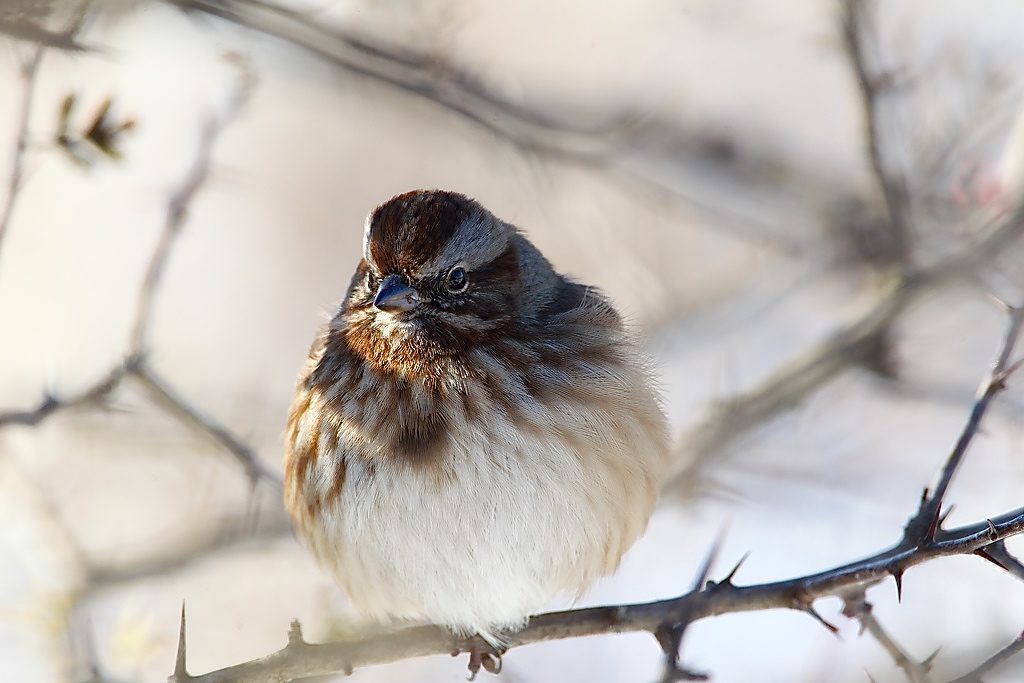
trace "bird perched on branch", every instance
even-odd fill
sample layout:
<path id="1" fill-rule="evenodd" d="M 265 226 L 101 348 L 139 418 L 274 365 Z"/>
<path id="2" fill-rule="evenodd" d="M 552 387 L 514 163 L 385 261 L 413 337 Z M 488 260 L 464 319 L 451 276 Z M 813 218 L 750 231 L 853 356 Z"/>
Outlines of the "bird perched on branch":
<path id="1" fill-rule="evenodd" d="M 617 312 L 601 293 L 561 276 L 523 234 L 470 198 L 448 191 L 413 191 L 395 197 L 373 210 L 366 221 L 362 255 L 340 309 L 315 338 L 298 384 L 286 431 L 286 504 L 298 531 L 347 592 L 356 608 L 377 619 L 440 624 L 463 636 L 477 634 L 493 647 L 558 595 L 581 596 L 595 579 L 611 573 L 646 526 L 670 459 L 666 422 L 647 362 L 630 339 Z"/>

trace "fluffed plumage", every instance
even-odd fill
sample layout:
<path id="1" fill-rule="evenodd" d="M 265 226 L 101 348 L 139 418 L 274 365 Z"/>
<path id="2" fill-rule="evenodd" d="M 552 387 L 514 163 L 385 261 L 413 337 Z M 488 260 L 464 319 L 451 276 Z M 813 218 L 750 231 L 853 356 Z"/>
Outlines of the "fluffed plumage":
<path id="1" fill-rule="evenodd" d="M 478 633 L 494 643 L 560 594 L 581 595 L 594 580 L 615 570 L 622 556 L 645 528 L 669 461 L 666 421 L 646 362 L 630 340 L 616 311 L 601 293 L 562 277 L 521 233 L 464 195 L 442 191 L 413 191 L 378 206 L 367 218 L 363 255 L 339 311 L 316 337 L 299 381 L 286 432 L 286 503 L 297 529 L 346 590 L 355 606 L 376 619 L 439 623 L 461 634 Z"/>

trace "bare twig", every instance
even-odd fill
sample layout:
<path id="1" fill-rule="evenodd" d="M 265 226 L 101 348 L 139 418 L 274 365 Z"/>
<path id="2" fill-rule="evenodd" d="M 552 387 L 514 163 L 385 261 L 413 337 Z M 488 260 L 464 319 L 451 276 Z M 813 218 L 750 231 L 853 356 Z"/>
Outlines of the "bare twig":
<path id="1" fill-rule="evenodd" d="M 173 245 L 184 224 L 189 204 L 205 182 L 209 173 L 214 143 L 225 127 L 233 121 L 249 98 L 253 84 L 253 78 L 248 66 L 235 60 L 240 70 L 239 80 L 225 112 L 219 116 L 210 116 L 201 128 L 197 151 L 192 164 L 180 184 L 173 192 L 168 202 L 163 226 L 156 246 L 151 256 L 140 290 L 128 344 L 128 354 L 142 354 L 146 345 L 146 337 L 154 307 L 153 300 L 155 296 Z"/>
<path id="2" fill-rule="evenodd" d="M 905 537 L 908 542 L 933 537 L 940 526 L 941 507 L 947 490 L 959 468 L 989 406 L 996 395 L 1005 389 L 1006 381 L 1018 365 L 1010 365 L 1010 359 L 1024 323 L 1024 308 L 1008 308 L 1009 324 L 1001 349 L 987 379 L 981 386 L 967 423 L 941 471 L 937 484 L 923 498 L 917 514 L 909 521 L 905 529 Z"/>
<path id="3" fill-rule="evenodd" d="M 37 82 L 37 74 L 45 49 L 41 44 L 31 46 L 31 54 L 22 64 L 20 69 L 21 85 L 15 123 L 16 136 L 7 185 L 7 194 L 3 208 L 0 212 L 0 253 L 2 253 L 3 242 L 13 214 L 21 188 L 23 173 L 24 158 L 29 136 L 29 124 L 31 113 L 31 106 Z"/>
<path id="4" fill-rule="evenodd" d="M 0 34 L 19 40 L 32 43 L 41 49 L 50 48 L 72 52 L 85 52 L 88 48 L 84 45 L 76 41 L 77 30 L 53 31 L 29 22 L 21 22 L 9 21 L 0 19 Z"/>
<path id="5" fill-rule="evenodd" d="M 183 226 L 189 204 L 207 179 L 216 138 L 226 126 L 235 119 L 248 98 L 253 84 L 252 76 L 246 64 L 239 64 L 240 78 L 226 111 L 219 116 L 213 116 L 204 123 L 193 163 L 168 201 L 163 228 L 149 260 L 136 305 L 134 318 L 124 360 L 103 379 L 84 391 L 67 399 L 60 399 L 48 394 L 36 409 L 0 413 L 0 427 L 13 424 L 36 425 L 56 412 L 70 408 L 101 404 L 129 377 L 138 380 L 163 407 L 189 426 L 209 435 L 242 464 L 251 483 L 266 481 L 276 486 L 280 485 L 279 477 L 264 466 L 253 451 L 225 427 L 206 415 L 179 394 L 144 362 L 148 332 L 151 322 L 155 298 L 175 241 Z"/>
<path id="6" fill-rule="evenodd" d="M 931 664 L 938 651 L 921 662 L 914 661 L 885 629 L 874 615 L 871 604 L 866 601 L 866 586 L 859 586 L 844 597 L 844 615 L 857 620 L 861 625 L 863 631 L 867 631 L 888 653 L 897 667 L 901 669 L 912 683 L 929 683 L 930 679 L 928 675 L 931 669 Z"/>
<path id="7" fill-rule="evenodd" d="M 754 388 L 714 405 L 701 422 L 680 436 L 675 446 L 679 468 L 664 489 L 674 494 L 686 494 L 695 480 L 694 471 L 707 463 L 712 455 L 724 452 L 740 438 L 775 417 L 793 408 L 844 370 L 857 365 L 875 349 L 880 336 L 887 334 L 900 315 L 923 297 L 975 271 L 978 267 L 999 255 L 1009 243 L 1024 233 L 1024 210 L 1004 221 L 995 223 L 976 241 L 944 259 L 892 281 L 889 288 L 872 308 L 858 318 L 839 329 L 817 347 L 780 369 Z"/>
<path id="8" fill-rule="evenodd" d="M 891 230 L 890 252 L 893 262 L 906 264 L 911 256 L 912 234 L 909 193 L 905 178 L 883 159 L 885 146 L 882 139 L 881 100 L 891 86 L 885 76 L 873 74 L 868 62 L 866 43 L 872 30 L 869 14 L 868 0 L 842 0 L 842 33 L 848 58 L 856 78 L 863 112 L 865 144 L 875 182 L 883 200 Z"/>
<path id="9" fill-rule="evenodd" d="M 960 677 L 950 682 L 952 683 L 982 683 L 982 676 L 986 674 L 1010 658 L 1024 650 L 1024 631 L 1009 644 L 986 660 L 974 669 Z"/>
<path id="10" fill-rule="evenodd" d="M 36 408 L 27 410 L 0 412 L 0 428 L 9 425 L 35 426 L 57 412 L 77 408 L 101 405 L 113 393 L 137 362 L 136 358 L 130 358 L 114 368 L 102 378 L 81 392 L 62 398 L 48 393 Z"/>
<path id="11" fill-rule="evenodd" d="M 176 392 L 148 366 L 141 364 L 133 370 L 133 376 L 147 389 L 157 402 L 187 425 L 193 427 L 210 436 L 242 465 L 251 484 L 264 481 L 280 484 L 278 476 L 266 467 L 252 449 L 225 427 L 202 413 Z"/>
<path id="12" fill-rule="evenodd" d="M 612 115 L 604 117 L 606 122 L 585 128 L 568 117 L 559 118 L 499 93 L 478 76 L 432 53 L 417 51 L 319 22 L 307 13 L 260 0 L 162 0 L 185 11 L 215 17 L 288 42 L 345 71 L 375 81 L 404 94 L 426 100 L 526 152 L 604 172 L 604 178 L 617 182 L 630 193 L 643 192 L 646 196 L 670 206 L 683 205 L 714 221 L 714 228 L 792 256 L 807 247 L 784 233 L 776 224 L 755 213 L 738 211 L 732 206 L 716 205 L 697 193 L 692 193 L 642 172 L 623 161 L 623 135 L 634 123 L 638 115 Z M 675 140 L 691 139 L 693 135 L 672 129 L 664 135 Z"/>
<path id="13" fill-rule="evenodd" d="M 277 506 L 271 516 L 254 529 L 249 526 L 246 517 L 240 515 L 228 517 L 216 523 L 220 531 L 204 534 L 191 534 L 178 545 L 163 548 L 156 554 L 123 563 L 98 565 L 89 563 L 86 568 L 87 577 L 85 593 L 90 593 L 112 586 L 169 574 L 194 564 L 213 555 L 280 540 L 289 537 L 293 528 L 282 506 Z"/>

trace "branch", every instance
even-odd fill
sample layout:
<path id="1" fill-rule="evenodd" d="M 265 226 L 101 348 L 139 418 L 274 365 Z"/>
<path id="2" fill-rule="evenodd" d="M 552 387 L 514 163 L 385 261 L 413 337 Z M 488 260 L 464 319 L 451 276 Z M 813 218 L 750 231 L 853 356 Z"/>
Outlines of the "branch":
<path id="1" fill-rule="evenodd" d="M 70 52 L 84 52 L 88 50 L 86 46 L 76 41 L 77 30 L 53 31 L 29 22 L 12 21 L 0 19 L 0 33 L 14 39 L 32 43 L 39 49 L 52 48 Z"/>
<path id="2" fill-rule="evenodd" d="M 805 246 L 786 234 L 777 225 L 755 213 L 738 211 L 732 206 L 717 206 L 698 193 L 691 193 L 645 174 L 622 160 L 629 155 L 623 151 L 623 141 L 637 121 L 649 119 L 645 113 L 604 117 L 608 122 L 585 128 L 566 118 L 558 118 L 504 96 L 474 74 L 429 52 L 420 52 L 317 22 L 306 13 L 259 0 L 162 0 L 186 12 L 212 16 L 289 43 L 349 73 L 375 81 L 401 93 L 431 102 L 470 124 L 516 146 L 520 150 L 608 172 L 605 177 L 621 184 L 631 196 L 639 191 L 651 198 L 674 205 L 681 203 L 716 221 L 716 228 L 790 255 L 800 252 Z M 668 141 L 661 145 L 676 148 L 693 140 L 694 131 L 666 130 Z"/>
<path id="3" fill-rule="evenodd" d="M 944 538 L 910 550 L 899 544 L 865 559 L 819 573 L 785 581 L 740 587 L 730 581 L 708 582 L 705 587 L 668 600 L 567 610 L 534 616 L 524 630 L 504 636 L 510 648 L 547 641 L 603 634 L 642 632 L 656 634 L 673 625 L 728 613 L 772 609 L 790 609 L 807 612 L 817 598 L 842 595 L 846 589 L 879 581 L 893 573 L 941 557 L 969 555 L 993 543 L 992 534 L 1001 539 L 1024 533 L 1024 506 L 993 518 L 991 528 L 987 521 L 947 531 Z M 172 683 L 277 682 L 318 675 L 350 671 L 355 668 L 422 656 L 469 652 L 469 639 L 460 639 L 437 626 L 420 626 L 366 638 L 322 644 L 308 644 L 302 639 L 301 632 L 294 623 L 287 647 L 266 657 L 196 676 L 178 672 L 168 680 Z M 179 657 L 184 661 L 184 642 L 179 644 Z"/>
<path id="4" fill-rule="evenodd" d="M 966 426 L 941 471 L 938 482 L 930 494 L 926 491 L 917 513 L 908 523 L 905 530 L 906 540 L 922 539 L 934 536 L 940 524 L 941 507 L 948 488 L 962 463 L 968 448 L 979 428 L 981 421 L 995 396 L 1005 389 L 1008 378 L 1019 367 L 1021 363 L 1009 364 L 1017 340 L 1024 324 L 1024 308 L 1006 307 L 1010 321 L 1000 352 L 991 370 L 988 378 L 981 386 Z"/>
<path id="5" fill-rule="evenodd" d="M 995 223 L 976 241 L 944 259 L 893 281 L 884 295 L 862 316 L 840 328 L 817 347 L 777 371 L 755 387 L 714 405 L 699 423 L 682 434 L 675 445 L 676 462 L 681 463 L 677 472 L 665 485 L 665 490 L 676 495 L 685 495 L 697 479 L 693 473 L 715 454 L 721 453 L 742 437 L 782 413 L 791 410 L 841 372 L 862 363 L 876 351 L 880 339 L 886 335 L 901 314 L 926 295 L 972 273 L 980 266 L 1003 253 L 1007 245 L 1024 233 L 1024 207 L 1006 219 Z"/>
<path id="6" fill-rule="evenodd" d="M 860 586 L 844 597 L 844 605 L 843 614 L 860 622 L 862 631 L 867 631 L 888 653 L 897 667 L 901 669 L 912 683 L 929 683 L 929 673 L 931 669 L 932 662 L 939 651 L 937 650 L 922 662 L 916 662 L 907 654 L 884 628 L 874 615 L 871 604 L 866 601 L 866 586 Z"/>
<path id="7" fill-rule="evenodd" d="M 678 644 L 687 625 L 706 617 L 735 612 L 784 608 L 806 612 L 831 630 L 835 630 L 813 608 L 814 601 L 825 596 L 847 597 L 892 575 L 900 592 L 906 569 L 940 557 L 977 554 L 1013 535 L 1024 533 L 1024 506 L 979 523 L 943 531 L 937 519 L 925 535 L 915 533 L 924 505 L 908 521 L 902 538 L 894 545 L 872 556 L 836 568 L 795 579 L 750 586 L 734 585 L 735 568 L 720 582 L 711 581 L 679 597 L 655 602 L 586 608 L 544 614 L 531 618 L 524 630 L 504 636 L 508 648 L 546 641 L 608 633 L 647 632 L 656 637 L 668 656 L 666 671 L 678 673 L 677 679 L 692 675 L 678 667 Z M 286 647 L 266 657 L 197 676 L 190 676 L 186 670 L 185 622 L 183 613 L 176 668 L 168 683 L 278 682 L 339 672 L 351 672 L 353 668 L 427 655 L 474 652 L 479 656 L 479 638 L 459 639 L 438 626 L 422 626 L 356 640 L 314 645 L 304 641 L 298 622 L 293 622 Z M 1007 366 L 1021 323 L 1019 309 L 1012 309 L 1010 327 L 984 392 L 978 397 L 955 449 L 941 472 L 944 481 L 952 463 L 973 439 L 993 397 L 1006 388 L 1006 379 L 1013 366 Z M 702 583 L 714 556 L 712 552 L 699 576 Z M 879 626 L 880 642 L 894 645 Z M 910 661 L 897 647 L 893 651 Z"/>
<path id="8" fill-rule="evenodd" d="M 72 408 L 100 405 L 118 389 L 126 378 L 133 378 L 142 384 L 162 407 L 187 425 L 210 436 L 240 462 L 253 486 L 257 481 L 266 481 L 277 487 L 281 486 L 280 478 L 261 462 L 252 449 L 225 427 L 206 415 L 179 394 L 144 362 L 155 299 L 173 246 L 183 227 L 189 205 L 208 177 L 215 142 L 225 127 L 234 121 L 250 95 L 254 80 L 246 65 L 229 56 L 239 67 L 239 78 L 227 108 L 220 116 L 211 116 L 203 125 L 194 161 L 177 188 L 172 192 L 167 205 L 163 227 L 148 263 L 140 289 L 125 355 L 122 361 L 102 379 L 84 391 L 63 400 L 48 394 L 34 410 L 0 412 L 0 428 L 11 424 L 36 425 L 57 412 Z"/>
<path id="9" fill-rule="evenodd" d="M 2 245 L 15 208 L 22 184 L 24 158 L 28 141 L 31 106 L 37 82 L 37 73 L 45 49 L 40 43 L 31 47 L 32 51 L 27 60 L 23 62 L 20 69 L 21 85 L 15 123 L 16 136 L 7 185 L 7 195 L 3 208 L 0 212 L 0 253 L 2 253 Z"/>
<path id="10" fill-rule="evenodd" d="M 85 593 L 89 594 L 109 586 L 165 575 L 177 571 L 213 554 L 254 544 L 277 540 L 289 536 L 292 531 L 290 519 L 279 505 L 272 515 L 253 528 L 248 515 L 230 515 L 217 523 L 218 531 L 204 535 L 190 534 L 179 546 L 170 548 L 162 547 L 159 555 L 146 557 L 131 561 L 108 565 L 87 564 Z"/>
<path id="11" fill-rule="evenodd" d="M 247 65 L 233 59 L 239 70 L 239 79 L 226 110 L 222 115 L 209 117 L 202 125 L 197 151 L 192 164 L 181 182 L 168 201 L 163 228 L 148 265 L 140 290 L 128 344 L 129 355 L 142 353 L 146 345 L 146 337 L 150 324 L 154 299 L 173 246 L 184 224 L 190 203 L 208 178 L 213 150 L 216 140 L 227 126 L 234 121 L 249 98 L 254 84 L 254 78 Z"/>
<path id="12" fill-rule="evenodd" d="M 36 426 L 55 413 L 76 408 L 102 406 L 114 391 L 118 388 L 125 377 L 131 370 L 137 359 L 130 358 L 114 368 L 94 384 L 79 393 L 63 398 L 47 393 L 36 408 L 27 410 L 17 410 L 0 412 L 0 428 L 11 425 Z"/>
<path id="13" fill-rule="evenodd" d="M 973 670 L 951 682 L 952 683 L 982 683 L 982 676 L 989 672 L 1008 659 L 1020 652 L 1024 650 L 1024 631 L 1015 640 L 992 656 Z"/>
<path id="14" fill-rule="evenodd" d="M 842 0 L 842 34 L 849 61 L 856 77 L 863 115 L 864 137 L 874 181 L 883 200 L 891 231 L 891 256 L 896 263 L 907 263 L 911 255 L 912 234 L 910 196 L 905 179 L 897 172 L 886 167 L 881 129 L 881 99 L 891 85 L 888 80 L 873 74 L 867 62 L 866 45 L 871 29 L 867 0 Z"/>
<path id="15" fill-rule="evenodd" d="M 148 366 L 141 364 L 133 370 L 132 374 L 168 412 L 172 414 L 185 424 L 212 437 L 222 448 L 230 453 L 243 467 L 251 486 L 264 480 L 280 487 L 281 483 L 277 474 L 268 469 L 252 449 L 225 427 L 202 413 L 189 402 L 178 394 Z"/>

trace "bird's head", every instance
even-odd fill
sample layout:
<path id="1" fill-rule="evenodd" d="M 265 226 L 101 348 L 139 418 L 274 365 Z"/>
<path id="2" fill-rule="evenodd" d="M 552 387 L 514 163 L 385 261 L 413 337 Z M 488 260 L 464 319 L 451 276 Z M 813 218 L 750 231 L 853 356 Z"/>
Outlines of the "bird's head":
<path id="1" fill-rule="evenodd" d="M 373 364 L 401 372 L 403 367 L 424 367 L 443 358 L 454 358 L 489 337 L 500 336 L 522 311 L 525 261 L 526 271 L 553 271 L 513 226 L 500 220 L 477 202 L 461 194 L 437 190 L 420 190 L 398 195 L 374 209 L 367 218 L 363 243 L 363 254 L 342 309 L 349 347 Z"/>

